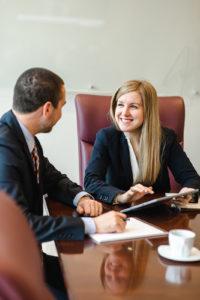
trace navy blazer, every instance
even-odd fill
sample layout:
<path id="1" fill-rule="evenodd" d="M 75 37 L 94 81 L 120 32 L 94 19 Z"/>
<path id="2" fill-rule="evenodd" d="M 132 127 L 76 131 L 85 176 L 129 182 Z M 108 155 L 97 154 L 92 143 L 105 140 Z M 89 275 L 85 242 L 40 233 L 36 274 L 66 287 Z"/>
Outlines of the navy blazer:
<path id="1" fill-rule="evenodd" d="M 76 194 L 82 191 L 81 187 L 71 181 L 67 176 L 60 173 L 43 155 L 42 148 L 37 138 L 35 138 L 36 143 L 40 160 L 40 183 L 38 184 L 35 176 L 32 159 L 25 139 L 19 124 L 15 116 L 12 111 L 8 111 L 0 120 L 0 188 L 7 192 L 21 207 L 35 233 L 38 240 L 42 242 L 50 240 L 59 240 L 63 239 L 80 240 L 84 238 L 84 225 L 81 218 L 76 218 L 63 216 L 59 217 L 43 216 L 43 195 L 47 194 L 51 197 L 70 205 L 73 205 L 73 200 Z"/>
<path id="2" fill-rule="evenodd" d="M 133 179 L 128 145 L 124 133 L 111 126 L 100 130 L 97 134 L 96 139 L 90 161 L 86 170 L 84 183 L 86 191 L 93 195 L 95 198 L 107 203 L 112 203 L 115 196 L 119 193 L 123 193 L 129 189 L 134 184 Z M 200 178 L 182 148 L 177 141 L 176 136 L 173 130 L 167 128 L 163 128 L 162 131 L 161 158 L 161 168 L 156 181 L 153 185 L 153 190 L 156 192 L 170 192 L 170 184 L 168 172 L 168 168 L 171 170 L 177 182 L 181 184 L 182 187 L 200 188 Z"/>

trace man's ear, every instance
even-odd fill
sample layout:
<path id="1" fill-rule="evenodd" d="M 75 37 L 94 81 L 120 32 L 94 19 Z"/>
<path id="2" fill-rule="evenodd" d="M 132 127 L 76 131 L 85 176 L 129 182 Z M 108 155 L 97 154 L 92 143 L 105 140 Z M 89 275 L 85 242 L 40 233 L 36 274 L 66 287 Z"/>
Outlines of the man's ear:
<path id="1" fill-rule="evenodd" d="M 51 116 L 53 110 L 53 106 L 51 102 L 49 101 L 48 101 L 43 105 L 43 109 L 42 112 L 43 116 L 49 118 L 47 117 Z"/>

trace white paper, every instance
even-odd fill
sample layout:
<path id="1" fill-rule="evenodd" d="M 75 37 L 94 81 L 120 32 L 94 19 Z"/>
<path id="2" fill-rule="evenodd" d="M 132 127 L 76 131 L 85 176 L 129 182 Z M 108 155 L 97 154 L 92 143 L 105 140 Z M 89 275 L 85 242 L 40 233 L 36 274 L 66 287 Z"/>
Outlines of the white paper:
<path id="1" fill-rule="evenodd" d="M 53 256 L 58 257 L 58 254 L 56 246 L 54 241 L 48 241 L 50 242 L 46 242 L 42 243 L 42 251 L 47 254 Z M 49 212 L 46 201 L 45 197 L 46 195 L 43 198 L 43 213 L 44 215 L 48 215 L 48 216 L 50 215 Z"/>
<path id="2" fill-rule="evenodd" d="M 150 224 L 142 221 L 135 218 L 128 218 L 127 223 L 125 231 L 121 233 L 103 233 L 91 234 L 90 236 L 96 243 L 109 242 L 120 240 L 140 238 L 152 236 L 162 236 L 167 234 L 167 232 L 161 229 L 157 228 Z"/>

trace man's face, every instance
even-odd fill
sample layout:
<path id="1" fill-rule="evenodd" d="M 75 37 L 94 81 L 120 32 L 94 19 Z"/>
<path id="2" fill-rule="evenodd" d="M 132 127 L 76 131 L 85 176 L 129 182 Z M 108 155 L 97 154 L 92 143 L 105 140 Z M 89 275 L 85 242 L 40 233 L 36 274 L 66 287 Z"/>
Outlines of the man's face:
<path id="1" fill-rule="evenodd" d="M 62 109 L 65 104 L 66 104 L 66 99 L 65 101 L 66 94 L 64 84 L 61 89 L 61 97 L 56 108 L 55 109 L 51 103 L 50 102 L 49 112 L 47 115 L 47 117 L 43 121 L 41 125 L 41 132 L 46 133 L 51 131 L 54 126 L 60 119 L 62 115 Z"/>

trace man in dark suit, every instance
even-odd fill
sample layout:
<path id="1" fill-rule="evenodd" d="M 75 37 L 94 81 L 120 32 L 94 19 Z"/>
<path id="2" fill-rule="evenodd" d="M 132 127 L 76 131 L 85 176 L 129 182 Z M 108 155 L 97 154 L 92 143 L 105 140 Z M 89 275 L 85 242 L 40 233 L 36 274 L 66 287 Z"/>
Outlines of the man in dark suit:
<path id="1" fill-rule="evenodd" d="M 54 240 L 79 240 L 83 239 L 85 233 L 123 231 L 125 227 L 124 219 L 125 215 L 117 212 L 110 212 L 103 215 L 99 216 L 102 212 L 102 205 L 96 201 L 78 185 L 70 180 L 66 175 L 60 173 L 43 155 L 42 148 L 35 134 L 50 132 L 61 117 L 62 109 L 66 102 L 65 97 L 65 89 L 63 80 L 56 74 L 48 70 L 40 68 L 33 68 L 26 71 L 20 76 L 15 84 L 12 109 L 3 115 L 0 121 L 0 188 L 6 191 L 19 205 L 26 216 L 39 242 Z M 76 207 L 78 213 L 93 217 L 76 218 L 63 216 L 57 217 L 43 216 L 43 195 L 48 194 L 51 198 Z"/>

